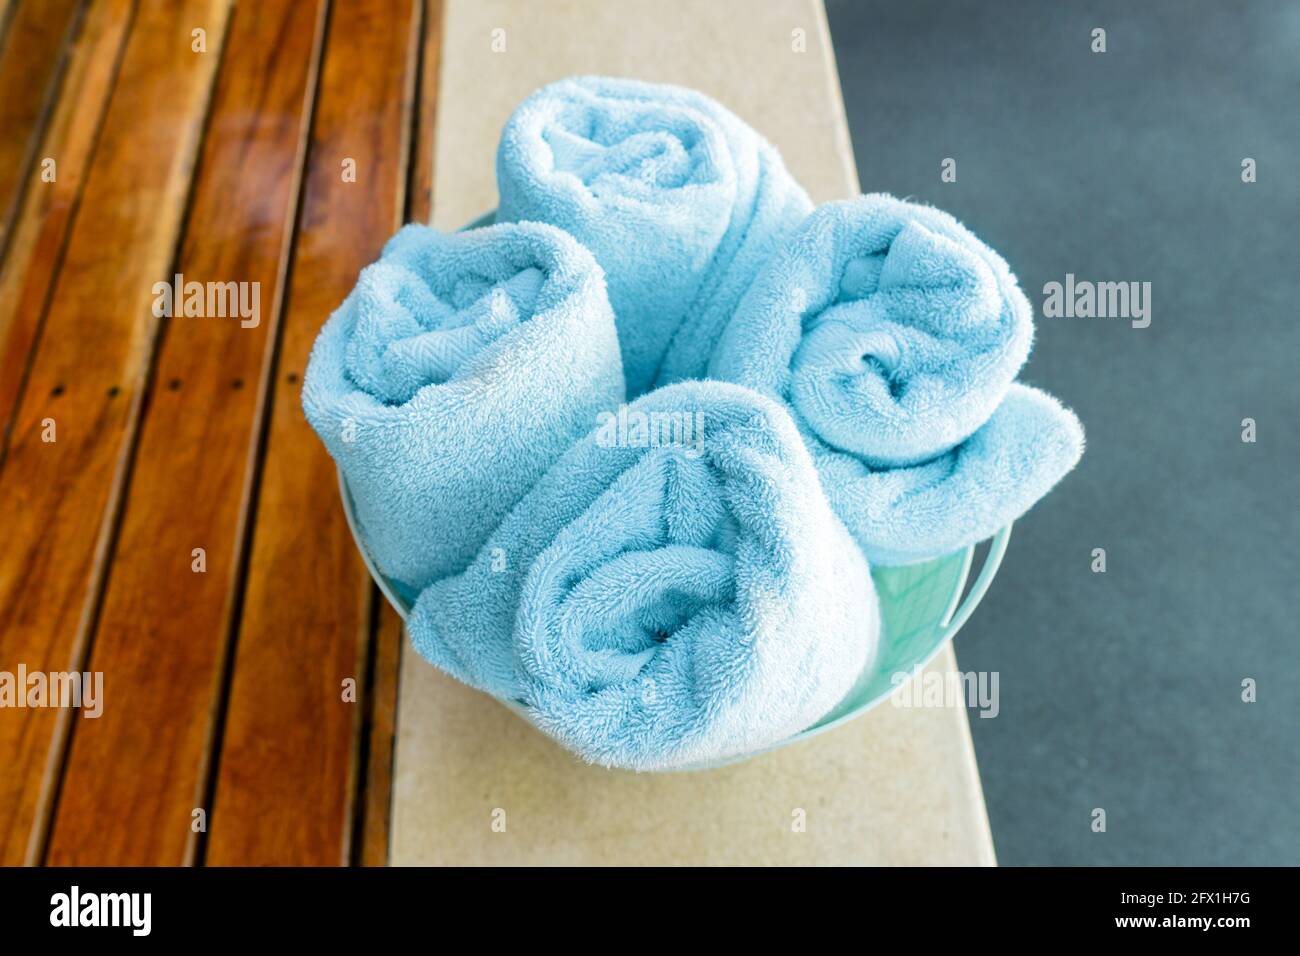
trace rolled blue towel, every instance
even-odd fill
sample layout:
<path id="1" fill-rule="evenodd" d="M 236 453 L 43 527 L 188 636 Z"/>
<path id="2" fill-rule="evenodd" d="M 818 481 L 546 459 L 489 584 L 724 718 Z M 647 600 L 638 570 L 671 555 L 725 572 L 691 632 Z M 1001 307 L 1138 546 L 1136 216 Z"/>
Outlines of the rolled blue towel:
<path id="1" fill-rule="evenodd" d="M 724 334 L 709 369 L 714 376 L 776 392 L 796 404 L 800 415 L 830 444 L 855 453 L 872 464 L 890 466 L 920 462 L 953 448 L 988 420 L 1028 356 L 1032 339 L 1032 310 L 1005 262 L 946 212 L 877 194 L 821 205 L 768 262 Z"/>
<path id="2" fill-rule="evenodd" d="M 948 214 L 881 194 L 820 206 L 761 271 L 723 335 L 708 370 L 713 377 L 746 385 L 787 403 L 805 437 L 829 497 L 873 564 L 907 563 L 955 550 L 989 535 L 1031 506 L 1074 466 L 1082 450 L 1082 428 L 1073 415 L 1046 396 L 1023 389 L 1008 391 L 1028 355 L 1032 338 L 1032 310 L 1005 262 Z"/>
<path id="3" fill-rule="evenodd" d="M 681 87 L 602 77 L 577 77 L 554 83 L 537 91 L 518 107 L 503 130 L 497 155 L 498 220 L 536 220 L 564 228 L 590 249 L 605 271 L 620 338 L 629 394 L 635 396 L 657 385 L 703 376 L 716 341 L 760 266 L 811 210 L 811 201 L 787 171 L 778 152 L 743 121 L 709 97 Z"/>
<path id="4" fill-rule="evenodd" d="M 1046 392 L 1014 382 L 988 422 L 954 449 L 924 463 L 896 468 L 874 469 L 852 454 L 836 451 L 813 437 L 809 443 L 829 500 L 854 535 L 871 563 L 885 566 L 911 564 L 979 542 L 1025 513 L 1077 464 L 1083 452 L 1084 434 L 1078 419 Z"/>
<path id="5" fill-rule="evenodd" d="M 353 291 L 320 331 L 305 374 L 302 400 L 306 416 L 345 475 L 361 529 L 379 569 L 414 594 L 436 579 L 463 570 L 504 515 L 573 441 L 588 432 L 598 411 L 623 400 L 624 386 L 615 329 L 600 268 L 589 252 L 562 231 L 541 224 L 510 224 L 445 235 L 422 225 L 407 226 L 388 242 L 379 261 L 363 270 Z"/>
<path id="6" fill-rule="evenodd" d="M 591 762 L 641 770 L 663 770 L 752 753 L 807 728 L 840 701 L 875 653 L 879 627 L 877 601 L 866 563 L 821 492 L 811 461 L 787 412 L 752 391 L 722 382 L 691 382 L 660 389 L 608 414 L 548 472 L 502 523 L 464 574 L 435 583 L 421 594 L 407 626 L 421 656 L 466 683 L 524 707 L 534 724 Z"/>

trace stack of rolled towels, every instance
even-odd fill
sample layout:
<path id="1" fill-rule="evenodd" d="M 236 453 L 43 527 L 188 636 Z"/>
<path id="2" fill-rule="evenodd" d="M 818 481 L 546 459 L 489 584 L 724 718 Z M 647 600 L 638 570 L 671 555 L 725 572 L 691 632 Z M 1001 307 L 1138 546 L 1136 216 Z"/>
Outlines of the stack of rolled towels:
<path id="1" fill-rule="evenodd" d="M 1032 310 L 1005 261 L 949 214 L 880 194 L 814 206 L 770 143 L 717 102 L 691 89 L 585 76 L 547 85 L 520 104 L 504 128 L 495 160 L 500 200 L 493 224 L 448 234 L 411 224 L 394 236 L 320 332 L 303 384 L 304 412 L 342 471 L 362 537 L 379 571 L 414 605 L 407 626 L 418 653 L 454 677 L 523 709 L 533 723 L 585 759 L 608 766 L 661 771 L 724 761 L 769 748 L 815 723 L 843 698 L 876 656 L 881 622 L 869 568 L 919 562 L 970 546 L 1021 516 L 1078 462 L 1084 445 L 1080 422 L 1048 394 L 1015 381 L 1032 348 Z"/>

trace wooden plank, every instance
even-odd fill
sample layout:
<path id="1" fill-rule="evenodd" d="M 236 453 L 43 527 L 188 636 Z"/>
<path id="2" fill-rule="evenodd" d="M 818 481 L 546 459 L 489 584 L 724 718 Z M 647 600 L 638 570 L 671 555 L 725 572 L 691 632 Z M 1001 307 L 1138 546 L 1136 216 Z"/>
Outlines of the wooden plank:
<path id="1" fill-rule="evenodd" d="M 229 9 L 229 0 L 192 0 L 174 4 L 145 4 L 135 20 L 50 306 L 0 475 L 0 527 L 5 528 L 5 547 L 0 550 L 0 660 L 24 663 L 29 671 L 80 670 L 131 446 L 157 323 L 150 311 L 152 285 L 169 273 Z M 0 714 L 0 863 L 37 859 L 71 713 L 67 710 L 25 708 Z M 207 53 L 193 53 L 191 30 L 207 30 Z M 115 689 L 109 678 L 104 692 L 110 706 Z"/>
<path id="2" fill-rule="evenodd" d="M 138 438 L 133 469 L 88 667 L 130 693 L 118 693 L 99 720 L 76 722 L 45 862 L 54 865 L 181 865 L 193 862 L 198 834 L 192 811 L 205 805 L 208 759 L 214 738 L 245 528 L 243 519 L 253 478 L 252 459 L 281 290 L 292 232 L 325 5 L 294 0 L 266 0 L 236 6 L 226 41 L 177 271 L 188 281 L 246 283 L 259 308 L 252 315 L 176 317 L 166 325 Z M 202 549 L 203 572 L 195 572 L 195 548 Z"/>
<path id="3" fill-rule="evenodd" d="M 58 103 L 38 153 L 55 161 L 53 182 L 36 181 L 26 192 L 0 272 L 0 461 L 4 456 L 14 413 L 47 300 L 59 266 L 124 47 L 134 7 L 132 0 L 102 0 L 90 6 L 81 27 L 61 87 Z"/>
<path id="4" fill-rule="evenodd" d="M 403 656 L 395 760 L 392 838 L 393 864 L 692 864 L 775 863 L 976 864 L 994 860 L 964 707 L 898 708 L 885 705 L 834 731 L 743 763 L 705 772 L 642 774 L 608 771 L 582 763 L 485 695 L 453 681 L 411 652 Z M 689 85 L 719 98 L 778 145 L 789 167 L 818 202 L 858 192 L 830 41 L 820 0 L 712 0 L 709 4 L 680 0 L 554 0 L 542 6 L 514 0 L 447 0 L 434 179 L 434 225 L 453 228 L 494 205 L 496 198 L 491 159 L 502 123 L 516 104 L 540 85 L 573 73 L 608 73 Z M 956 667 L 949 648 L 930 666 L 941 671 Z M 792 833 L 794 810 L 806 810 L 806 830 Z M 494 810 L 506 811 L 506 832 L 494 832 Z"/>
<path id="5" fill-rule="evenodd" d="M 73 35 L 81 5 L 80 0 L 27 0 L 16 7 L 3 37 L 3 47 L 0 51 L 0 252 L 4 249 L 13 217 L 36 152 L 65 61 L 64 51 Z"/>
<path id="6" fill-rule="evenodd" d="M 370 634 L 371 588 L 341 512 L 333 463 L 301 414 L 299 383 L 316 332 L 400 222 L 407 183 L 407 153 L 418 35 L 416 4 L 373 0 L 339 0 L 332 8 L 318 93 L 298 237 L 285 312 L 247 582 L 211 816 L 206 862 L 214 865 L 253 864 L 341 865 L 350 861 L 362 719 L 357 703 L 343 700 L 342 683 L 350 678 L 362 689 Z M 355 182 L 342 177 L 345 159 L 355 161 Z"/>

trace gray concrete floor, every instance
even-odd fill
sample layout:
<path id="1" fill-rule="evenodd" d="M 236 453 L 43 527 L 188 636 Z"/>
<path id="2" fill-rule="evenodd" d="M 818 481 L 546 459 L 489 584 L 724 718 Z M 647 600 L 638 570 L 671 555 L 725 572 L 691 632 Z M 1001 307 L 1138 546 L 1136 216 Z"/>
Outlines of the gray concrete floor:
<path id="1" fill-rule="evenodd" d="M 1003 570 L 956 645 L 961 668 L 1000 674 L 1000 714 L 971 721 L 999 858 L 1003 864 L 1300 864 L 1300 637 L 1296 628 L 1300 543 L 1300 2 L 1225 2 L 853 2 L 828 0 L 829 16 L 863 189 L 915 197 L 953 212 L 1008 259 L 1038 310 L 1046 282 L 1077 279 L 1151 282 L 1151 326 L 1138 330 L 1122 319 L 1042 319 L 1025 380 L 1049 389 L 1077 411 L 1088 430 L 1089 448 L 1079 469 L 1017 526 Z M 957 182 L 940 182 L 943 159 L 956 159 Z M 1242 419 L 1257 421 L 1257 442 L 1242 442 Z M 1092 30 L 1106 29 L 1106 53 L 1092 53 Z M 1257 162 L 1257 183 L 1241 182 L 1245 157 Z M 1091 571 L 1094 548 L 1106 549 L 1107 572 Z M 1245 679 L 1257 681 L 1257 702 L 1242 701 Z M 1106 832 L 1093 832 L 1094 808 L 1106 810 Z"/>

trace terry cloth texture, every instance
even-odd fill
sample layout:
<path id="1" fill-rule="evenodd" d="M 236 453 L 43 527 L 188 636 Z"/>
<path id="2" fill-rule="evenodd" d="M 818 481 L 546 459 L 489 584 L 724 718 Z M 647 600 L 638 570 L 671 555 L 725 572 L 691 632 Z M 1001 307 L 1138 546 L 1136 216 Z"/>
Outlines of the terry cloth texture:
<path id="1" fill-rule="evenodd" d="M 302 402 L 307 417 L 344 473 L 362 532 L 379 570 L 415 593 L 438 578 L 463 570 L 501 519 L 572 442 L 592 429 L 598 413 L 624 400 L 624 384 L 616 334 L 600 268 L 587 250 L 562 231 L 541 224 L 508 224 L 446 235 L 419 224 L 405 227 L 386 246 L 379 261 L 363 270 L 355 289 L 322 328 L 305 374 Z"/>
<path id="2" fill-rule="evenodd" d="M 786 411 L 749 390 L 718 382 L 691 382 L 660 389 L 611 414 L 555 464 L 502 523 L 464 574 L 435 583 L 420 596 L 408 624 L 413 644 L 424 657 L 460 680 L 523 707 L 536 725 L 593 763 L 643 770 L 662 770 L 752 753 L 808 727 L 841 700 L 874 655 L 880 626 L 875 593 L 864 558 L 825 500 L 806 449 Z"/>
<path id="3" fill-rule="evenodd" d="M 791 177 L 775 148 L 735 115 L 704 94 L 680 87 L 601 77 L 577 77 L 546 86 L 521 103 L 504 128 L 497 153 L 498 221 L 534 220 L 562 227 L 589 248 L 605 271 L 621 344 L 629 395 L 638 396 L 654 385 L 702 377 L 719 336 L 759 268 L 813 208 L 805 192 Z"/>
<path id="4" fill-rule="evenodd" d="M 821 205 L 762 269 L 723 335 L 709 367 L 712 377 L 745 385 L 787 403 L 806 439 L 830 499 L 873 563 L 907 563 L 952 551 L 988 536 L 1026 510 L 1075 465 L 1082 450 L 1082 430 L 1074 416 L 1045 395 L 1011 385 L 1030 352 L 1033 311 L 1004 261 L 948 214 L 881 194 Z"/>

